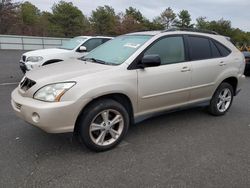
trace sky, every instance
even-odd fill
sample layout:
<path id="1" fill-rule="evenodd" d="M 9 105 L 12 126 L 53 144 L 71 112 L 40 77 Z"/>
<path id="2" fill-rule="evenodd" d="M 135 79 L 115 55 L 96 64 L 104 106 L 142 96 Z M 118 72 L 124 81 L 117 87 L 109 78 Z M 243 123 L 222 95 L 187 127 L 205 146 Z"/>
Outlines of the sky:
<path id="1" fill-rule="evenodd" d="M 80 9 L 81 9 L 84 15 L 89 16 L 91 15 L 91 11 L 96 9 L 99 6 L 108 5 L 113 7 L 117 13 L 124 11 L 127 7 L 131 6 L 137 8 L 147 18 L 151 20 L 157 16 L 164 10 L 168 7 L 171 7 L 177 14 L 180 10 L 187 9 L 191 15 L 193 23 L 197 17 L 203 16 L 210 20 L 218 20 L 222 18 L 227 20 L 231 20 L 233 27 L 242 29 L 242 30 L 250 32 L 250 0 L 71 0 L 66 2 L 71 2 Z M 52 4 L 59 2 L 59 0 L 28 0 L 35 5 L 41 10 L 51 11 Z"/>

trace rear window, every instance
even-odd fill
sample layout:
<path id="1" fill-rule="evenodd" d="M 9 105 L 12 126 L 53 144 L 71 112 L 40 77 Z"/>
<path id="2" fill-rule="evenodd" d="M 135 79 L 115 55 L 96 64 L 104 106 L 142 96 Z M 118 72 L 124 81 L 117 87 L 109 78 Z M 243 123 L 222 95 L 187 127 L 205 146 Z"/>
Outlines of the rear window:
<path id="1" fill-rule="evenodd" d="M 191 36 L 189 36 L 189 40 L 190 56 L 191 60 L 200 60 L 212 58 L 212 56 L 211 52 L 209 39 L 201 37 Z"/>
<path id="2" fill-rule="evenodd" d="M 112 39 L 110 38 L 103 38 L 102 42 L 104 43 Z"/>

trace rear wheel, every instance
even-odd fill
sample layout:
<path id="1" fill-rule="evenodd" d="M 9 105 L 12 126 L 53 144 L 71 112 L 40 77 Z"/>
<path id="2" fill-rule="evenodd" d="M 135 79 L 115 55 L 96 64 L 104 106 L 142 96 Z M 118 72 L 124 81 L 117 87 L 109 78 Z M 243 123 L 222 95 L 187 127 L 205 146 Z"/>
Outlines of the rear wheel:
<path id="1" fill-rule="evenodd" d="M 90 149 L 96 151 L 103 151 L 108 150 L 114 148 L 118 144 L 119 144 L 126 134 L 129 126 L 129 117 L 128 113 L 124 107 L 119 103 L 113 100 L 107 99 L 103 99 L 93 103 L 85 109 L 80 118 L 79 125 L 79 135 L 82 142 Z"/>
<path id="2" fill-rule="evenodd" d="M 213 115 L 217 116 L 224 115 L 229 109 L 230 108 L 233 101 L 234 92 L 233 91 L 233 87 L 228 83 L 223 82 L 217 89 L 212 98 L 210 102 L 209 108 L 209 112 Z"/>

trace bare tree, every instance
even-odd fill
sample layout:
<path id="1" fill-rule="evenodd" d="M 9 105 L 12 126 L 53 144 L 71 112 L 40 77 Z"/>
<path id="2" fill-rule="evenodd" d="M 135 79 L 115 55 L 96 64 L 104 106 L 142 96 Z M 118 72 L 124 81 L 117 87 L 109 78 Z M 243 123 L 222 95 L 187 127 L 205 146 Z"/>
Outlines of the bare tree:
<path id="1" fill-rule="evenodd" d="M 174 22 L 175 22 L 176 16 L 176 15 L 173 10 L 169 7 L 167 8 L 162 12 L 160 16 L 155 19 L 154 21 L 163 25 L 165 25 L 163 26 L 167 29 L 171 28 Z"/>
<path id="2" fill-rule="evenodd" d="M 1 0 L 0 7 L 0 33 L 3 34 L 10 34 L 12 33 L 12 29 L 17 25 L 20 20 L 18 16 L 18 11 L 19 3 L 13 3 L 12 0 Z"/>

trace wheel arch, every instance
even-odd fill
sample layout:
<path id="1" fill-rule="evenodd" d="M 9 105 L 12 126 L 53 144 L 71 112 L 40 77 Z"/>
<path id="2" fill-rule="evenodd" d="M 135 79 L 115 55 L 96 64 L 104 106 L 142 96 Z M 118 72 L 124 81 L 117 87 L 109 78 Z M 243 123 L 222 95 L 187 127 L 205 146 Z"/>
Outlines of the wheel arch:
<path id="1" fill-rule="evenodd" d="M 233 87 L 234 95 L 238 94 L 237 93 L 238 79 L 237 78 L 232 76 L 233 77 L 229 77 L 225 79 L 220 83 L 223 83 L 224 82 L 229 84 Z"/>
<path id="2" fill-rule="evenodd" d="M 107 94 L 94 98 L 85 105 L 80 112 L 77 118 L 74 129 L 74 132 L 77 133 L 79 129 L 79 122 L 81 114 L 84 113 L 84 112 L 89 106 L 95 102 L 105 99 L 111 99 L 119 103 L 125 107 L 125 108 L 128 112 L 129 116 L 130 124 L 133 124 L 134 122 L 134 111 L 132 103 L 130 98 L 126 95 L 122 93 L 110 93 L 112 94 Z"/>

